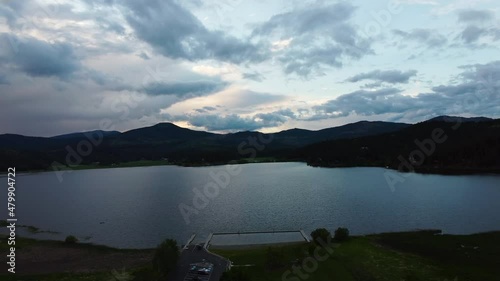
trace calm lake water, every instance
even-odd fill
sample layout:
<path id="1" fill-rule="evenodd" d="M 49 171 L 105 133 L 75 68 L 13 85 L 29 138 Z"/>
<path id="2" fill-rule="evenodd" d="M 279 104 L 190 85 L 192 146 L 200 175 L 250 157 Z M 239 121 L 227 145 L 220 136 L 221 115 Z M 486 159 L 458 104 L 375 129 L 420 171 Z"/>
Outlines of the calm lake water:
<path id="1" fill-rule="evenodd" d="M 500 230 L 500 176 L 495 175 L 471 176 L 449 176 L 412 174 L 391 190 L 383 174 L 387 172 L 397 172 L 379 168 L 347 168 L 337 169 L 313 168 L 301 163 L 270 163 L 196 168 L 169 166 L 126 168 L 74 171 L 64 174 L 62 183 L 52 172 L 16 176 L 17 194 L 16 201 L 19 224 L 36 226 L 43 230 L 58 231 L 60 235 L 41 233 L 34 237 L 59 239 L 71 234 L 94 243 L 126 248 L 142 248 L 155 246 L 165 238 L 176 238 L 182 245 L 194 231 L 198 234 L 197 240 L 201 242 L 210 232 L 231 232 L 303 229 L 307 233 L 318 227 L 325 227 L 332 230 L 340 226 L 348 227 L 353 234 L 362 234 L 430 228 L 437 228 L 449 233 L 458 234 Z M 229 177 L 229 185 L 215 194 L 213 173 L 227 173 L 227 169 L 239 169 L 238 173 Z M 202 192 L 206 186 L 212 187 L 210 197 L 206 201 L 200 200 L 193 206 L 194 188 Z M 191 207 L 188 224 L 178 207 L 181 203 Z M 0 202 L 6 202 L 6 187 L 0 195 Z M 7 210 L 0 216 L 6 218 Z M 7 186 L 6 178 L 0 179 Z"/>

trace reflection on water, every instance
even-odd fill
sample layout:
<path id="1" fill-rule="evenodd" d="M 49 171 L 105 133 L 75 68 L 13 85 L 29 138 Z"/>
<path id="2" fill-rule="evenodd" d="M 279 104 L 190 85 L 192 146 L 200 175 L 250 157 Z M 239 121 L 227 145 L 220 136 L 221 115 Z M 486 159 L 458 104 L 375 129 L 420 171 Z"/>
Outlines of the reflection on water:
<path id="1" fill-rule="evenodd" d="M 170 166 L 85 170 L 66 173 L 63 182 L 59 182 L 55 174 L 50 172 L 18 176 L 16 180 L 16 209 L 19 224 L 36 226 L 42 230 L 61 232 L 57 235 L 41 234 L 36 235 L 45 238 L 74 235 L 83 240 L 90 237 L 89 242 L 127 248 L 153 247 L 166 238 L 175 238 L 183 245 L 192 233 L 198 233 L 197 239 L 204 241 L 209 233 L 285 230 L 295 230 L 302 229 L 308 234 L 317 227 L 324 227 L 332 231 L 339 227 L 348 227 L 352 234 L 362 234 L 430 228 L 436 228 L 448 233 L 468 233 L 500 230 L 500 176 L 467 176 L 411 175 L 402 183 L 398 184 L 393 192 L 386 182 L 384 174 L 387 170 L 378 168 L 355 168 L 337 169 L 313 168 L 301 163 L 241 164 L 241 173 L 230 177 L 228 186 L 222 189 L 199 211 L 190 215 L 190 224 L 186 223 L 179 209 L 180 203 L 193 207 L 194 189 L 202 190 L 209 183 L 214 182 L 212 174 L 227 170 L 226 166 L 193 168 Z M 7 192 L 0 192 L 0 202 L 6 202 Z"/>

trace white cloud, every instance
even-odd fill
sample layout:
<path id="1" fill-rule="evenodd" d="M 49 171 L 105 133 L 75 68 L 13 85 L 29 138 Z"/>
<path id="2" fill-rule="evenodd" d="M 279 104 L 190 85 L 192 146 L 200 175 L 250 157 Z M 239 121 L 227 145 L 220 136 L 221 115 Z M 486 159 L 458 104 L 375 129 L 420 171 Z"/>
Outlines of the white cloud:
<path id="1" fill-rule="evenodd" d="M 280 51 L 289 47 L 293 40 L 293 38 L 291 38 L 284 40 L 280 40 L 273 42 L 272 41 L 272 46 L 271 50 L 274 52 Z"/>

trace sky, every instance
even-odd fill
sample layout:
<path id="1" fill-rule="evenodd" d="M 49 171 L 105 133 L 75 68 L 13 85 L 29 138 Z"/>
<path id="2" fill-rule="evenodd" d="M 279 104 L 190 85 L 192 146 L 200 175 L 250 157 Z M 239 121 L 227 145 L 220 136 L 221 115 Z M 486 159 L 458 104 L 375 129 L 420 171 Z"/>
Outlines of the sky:
<path id="1" fill-rule="evenodd" d="M 493 0 L 376 0 L 366 1 L 252 0 L 144 0 L 75 0 L 71 1 L 51 0 L 0 0 L 0 132 L 37 136 L 48 136 L 90 130 L 127 130 L 167 122 L 194 129 L 221 133 L 250 130 L 268 132 L 297 128 L 316 130 L 364 120 L 417 123 L 439 115 L 500 117 L 500 2 Z"/>

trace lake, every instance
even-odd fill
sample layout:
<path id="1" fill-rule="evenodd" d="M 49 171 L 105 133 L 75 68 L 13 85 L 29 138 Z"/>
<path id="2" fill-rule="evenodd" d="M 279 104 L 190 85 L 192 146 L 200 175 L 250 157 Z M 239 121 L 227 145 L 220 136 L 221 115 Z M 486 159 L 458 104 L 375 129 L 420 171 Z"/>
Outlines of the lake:
<path id="1" fill-rule="evenodd" d="M 197 240 L 201 241 L 212 232 L 242 232 L 246 231 L 303 230 L 308 233 L 320 226 L 333 230 L 341 226 L 348 227 L 353 234 L 365 234 L 382 232 L 437 228 L 447 233 L 460 234 L 500 230 L 500 175 L 456 176 L 402 174 L 382 168 L 312 168 L 303 163 L 267 163 L 226 166 L 204 167 L 187 167 L 165 166 L 87 170 L 74 171 L 64 174 L 61 182 L 54 172 L 18 175 L 16 179 L 16 210 L 19 224 L 36 226 L 43 230 L 57 231 L 59 235 L 47 233 L 35 234 L 37 238 L 61 239 L 71 234 L 89 242 L 124 248 L 140 248 L 153 247 L 166 238 L 176 238 L 182 245 L 193 232 L 198 234 Z M 384 174 L 389 172 L 405 179 L 393 188 L 387 183 Z M 0 202 L 6 202 L 7 190 L 0 194 Z M 5 220 L 7 211 L 5 207 L 1 217 Z M 7 186 L 7 179 L 2 176 L 1 180 Z"/>

